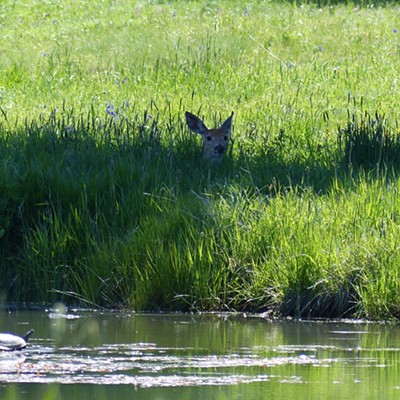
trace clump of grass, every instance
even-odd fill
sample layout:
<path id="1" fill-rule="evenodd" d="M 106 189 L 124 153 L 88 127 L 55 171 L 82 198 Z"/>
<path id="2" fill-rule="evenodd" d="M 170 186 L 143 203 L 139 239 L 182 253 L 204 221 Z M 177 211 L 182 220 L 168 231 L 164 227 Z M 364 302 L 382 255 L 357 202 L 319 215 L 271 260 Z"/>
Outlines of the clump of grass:
<path id="1" fill-rule="evenodd" d="M 357 168 L 361 167 L 369 169 L 374 168 L 381 169 L 398 167 L 400 164 L 400 136 L 397 131 L 393 133 L 384 117 L 377 112 L 372 117 L 366 110 L 360 117 L 356 114 L 348 115 L 348 120 L 346 128 L 340 128 L 338 133 L 339 147 L 344 155 L 344 161 L 347 166 Z"/>

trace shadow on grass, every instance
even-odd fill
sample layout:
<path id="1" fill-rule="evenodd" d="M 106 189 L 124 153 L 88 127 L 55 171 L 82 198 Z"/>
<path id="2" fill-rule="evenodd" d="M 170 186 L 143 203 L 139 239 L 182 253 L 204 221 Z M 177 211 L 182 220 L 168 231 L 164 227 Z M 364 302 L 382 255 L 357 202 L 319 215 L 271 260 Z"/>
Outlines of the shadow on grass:
<path id="1" fill-rule="evenodd" d="M 230 257 L 223 245 L 211 241 L 202 243 L 203 231 L 212 230 L 215 240 L 223 242 L 223 224 L 213 221 L 207 227 L 207 219 L 213 218 L 207 199 L 223 197 L 237 191 L 246 193 L 245 200 L 253 195 L 268 198 L 294 191 L 301 195 L 302 191 L 310 191 L 317 195 L 328 193 L 338 179 L 345 188 L 349 173 L 382 163 L 398 166 L 398 139 L 386 139 L 388 131 L 381 119 L 364 118 L 359 122 L 351 116 L 346 127 L 339 130 L 339 146 L 335 154 L 321 148 L 311 153 L 309 159 L 296 150 L 296 144 L 285 147 L 285 142 L 273 142 L 258 153 L 240 146 L 219 165 L 209 165 L 202 157 L 200 144 L 197 137 L 187 132 L 183 119 L 178 118 L 161 129 L 157 119 L 146 114 L 131 121 L 99 120 L 91 116 L 73 121 L 53 116 L 49 119 L 30 123 L 14 132 L 3 127 L 0 142 L 0 205 L 0 237 L 1 291 L 14 301 L 43 301 L 70 300 L 97 305 L 114 306 L 119 304 L 137 309 L 219 309 L 247 307 L 246 294 L 237 295 L 241 300 L 217 297 L 226 285 L 246 286 L 250 277 L 245 267 L 237 266 L 235 270 L 215 267 L 213 263 L 225 264 Z M 306 316 L 344 316 L 353 307 L 354 297 L 350 283 L 331 296 L 318 294 L 314 287 L 314 277 L 303 274 L 304 281 L 292 283 L 293 289 L 283 297 L 279 310 L 287 315 Z M 191 251 L 181 252 L 180 246 L 186 246 L 189 238 L 195 244 L 210 246 L 208 256 L 197 260 Z M 203 287 L 198 288 L 200 294 L 175 297 L 176 293 L 190 293 L 200 273 L 190 266 L 192 262 L 203 272 Z M 154 272 L 154 265 L 170 264 L 164 271 Z M 219 289 L 214 294 L 207 283 L 211 279 Z M 173 261 L 162 259 L 169 251 L 175 252 Z M 254 310 L 260 310 L 268 299 L 264 300 L 254 305 Z M 146 233 L 142 238 L 135 234 L 140 230 Z M 175 266 L 180 258 L 182 266 Z"/>

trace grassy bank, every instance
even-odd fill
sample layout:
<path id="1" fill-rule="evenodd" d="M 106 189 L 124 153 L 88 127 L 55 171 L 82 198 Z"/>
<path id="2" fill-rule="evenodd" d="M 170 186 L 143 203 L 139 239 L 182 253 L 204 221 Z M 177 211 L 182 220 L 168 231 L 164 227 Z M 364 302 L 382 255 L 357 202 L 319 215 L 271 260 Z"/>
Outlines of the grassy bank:
<path id="1" fill-rule="evenodd" d="M 397 115 L 398 94 L 397 69 L 399 54 L 398 19 L 400 11 L 393 5 L 356 7 L 351 3 L 322 6 L 274 2 L 94 2 L 43 3 L 31 0 L 29 9 L 10 1 L 0 5 L 1 30 L 8 39 L 0 64 L 0 157 L 0 290 L 6 301 L 49 302 L 57 301 L 105 306 L 121 306 L 141 310 L 227 310 L 266 311 L 297 316 L 353 316 L 377 319 L 399 317 L 399 199 Z M 200 141 L 185 126 L 184 111 L 200 112 L 209 125 L 217 124 L 234 110 L 234 147 L 223 164 L 213 168 L 202 161 Z"/>

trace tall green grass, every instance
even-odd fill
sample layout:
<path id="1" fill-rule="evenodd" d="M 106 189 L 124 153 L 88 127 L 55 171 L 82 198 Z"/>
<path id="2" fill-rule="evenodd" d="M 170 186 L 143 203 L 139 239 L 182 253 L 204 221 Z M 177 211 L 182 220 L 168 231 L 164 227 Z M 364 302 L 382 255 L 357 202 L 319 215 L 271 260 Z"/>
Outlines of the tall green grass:
<path id="1" fill-rule="evenodd" d="M 395 5 L 313 4 L 265 2 L 83 2 L 44 3 L 30 0 L 30 8 L 10 1 L 0 4 L 0 24 L 6 40 L 0 63 L 0 196 L 0 290 L 8 302 L 55 302 L 148 310 L 243 310 L 295 316 L 391 318 L 399 316 L 398 259 L 399 166 L 397 117 L 398 11 Z M 200 140 L 185 127 L 184 111 L 200 112 L 208 126 L 216 125 L 234 110 L 234 144 L 223 165 L 211 166 L 201 159 Z"/>

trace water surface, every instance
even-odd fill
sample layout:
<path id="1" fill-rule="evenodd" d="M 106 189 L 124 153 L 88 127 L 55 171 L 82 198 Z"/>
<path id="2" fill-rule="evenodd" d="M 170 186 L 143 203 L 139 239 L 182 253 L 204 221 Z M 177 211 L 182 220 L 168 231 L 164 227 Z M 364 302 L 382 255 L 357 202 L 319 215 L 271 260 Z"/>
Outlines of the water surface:
<path id="1" fill-rule="evenodd" d="M 44 398 L 69 399 L 95 398 L 100 399 L 168 399 L 230 399 L 234 398 L 259 399 L 297 399 L 301 397 L 309 399 L 397 399 L 400 395 L 400 331 L 398 326 L 346 321 L 337 322 L 273 321 L 261 317 L 226 314 L 219 315 L 133 314 L 76 310 L 61 313 L 50 311 L 0 312 L 1 331 L 24 334 L 30 327 L 36 330 L 27 348 L 21 352 L 0 352 L 0 398 L 19 399 L 40 399 Z"/>

